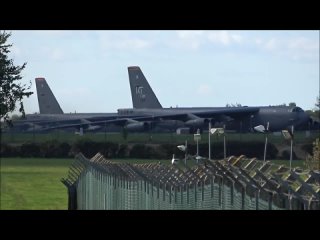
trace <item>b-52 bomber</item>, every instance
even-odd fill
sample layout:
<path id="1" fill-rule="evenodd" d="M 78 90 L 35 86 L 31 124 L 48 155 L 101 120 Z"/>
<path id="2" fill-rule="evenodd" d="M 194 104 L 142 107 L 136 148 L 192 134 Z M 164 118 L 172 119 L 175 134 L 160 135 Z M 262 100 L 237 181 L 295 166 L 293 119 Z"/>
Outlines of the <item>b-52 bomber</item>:
<path id="1" fill-rule="evenodd" d="M 182 128 L 188 129 L 190 133 L 194 133 L 199 129 L 200 131 L 207 130 L 210 122 L 212 127 L 220 127 L 224 126 L 227 131 L 248 132 L 253 131 L 254 127 L 259 125 L 268 126 L 268 131 L 280 131 L 284 129 L 296 128 L 306 125 L 312 121 L 308 115 L 298 106 L 293 107 L 281 106 L 255 106 L 251 107 L 247 106 L 237 107 L 191 107 L 163 108 L 140 68 L 137 66 L 130 66 L 128 69 L 133 108 L 118 109 L 117 113 L 90 113 L 64 114 L 59 104 L 55 98 L 44 78 L 37 78 L 36 83 L 40 112 L 40 114 L 27 115 L 27 122 L 37 126 L 37 130 L 46 130 L 72 128 L 83 128 L 87 130 L 96 130 L 108 125 L 113 125 L 124 127 L 129 131 L 149 131 L 153 129 L 166 129 L 172 131 Z"/>
<path id="2" fill-rule="evenodd" d="M 133 108 L 123 109 L 118 110 L 119 117 L 122 115 L 127 116 L 131 114 L 134 116 L 140 115 L 145 117 L 139 117 L 136 127 L 140 126 L 141 129 L 148 129 L 154 126 L 161 126 L 174 129 L 181 126 L 189 128 L 190 132 L 196 132 L 198 128 L 199 130 L 208 129 L 208 123 L 210 122 L 212 127 L 220 127 L 224 125 L 227 130 L 233 130 L 243 132 L 253 131 L 254 127 L 260 125 L 266 126 L 269 125 L 269 131 L 280 131 L 287 128 L 292 125 L 296 128 L 310 121 L 310 117 L 298 106 L 293 107 L 279 106 L 264 106 L 250 107 L 246 106 L 240 107 L 190 107 L 168 108 L 163 108 L 142 72 L 140 68 L 136 66 L 128 67 L 128 71 L 132 98 Z"/>

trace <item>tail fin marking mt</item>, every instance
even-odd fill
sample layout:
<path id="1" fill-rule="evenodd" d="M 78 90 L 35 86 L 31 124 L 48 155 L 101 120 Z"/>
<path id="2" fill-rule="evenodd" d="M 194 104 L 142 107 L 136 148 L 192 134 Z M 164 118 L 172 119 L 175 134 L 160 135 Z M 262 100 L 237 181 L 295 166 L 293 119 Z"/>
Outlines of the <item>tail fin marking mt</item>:
<path id="1" fill-rule="evenodd" d="M 156 96 L 153 91 L 141 70 L 140 67 L 134 66 L 130 66 L 132 67 L 128 67 L 128 71 L 132 98 L 133 108 L 162 108 L 162 107 Z"/>

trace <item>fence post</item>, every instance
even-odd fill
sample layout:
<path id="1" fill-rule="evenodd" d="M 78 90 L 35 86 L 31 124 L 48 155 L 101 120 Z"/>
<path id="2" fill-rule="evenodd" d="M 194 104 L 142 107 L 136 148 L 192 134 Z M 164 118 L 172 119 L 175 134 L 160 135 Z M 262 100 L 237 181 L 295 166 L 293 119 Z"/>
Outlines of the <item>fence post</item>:
<path id="1" fill-rule="evenodd" d="M 268 203 L 269 209 L 270 210 L 272 210 L 272 206 L 273 194 L 274 193 L 270 192 L 269 195 Z"/>
<path id="2" fill-rule="evenodd" d="M 222 204 L 222 179 L 220 179 L 219 184 L 219 205 L 221 208 Z"/>
<path id="3" fill-rule="evenodd" d="M 157 187 L 157 199 L 159 199 L 159 194 L 160 182 L 158 182 Z"/>
<path id="4" fill-rule="evenodd" d="M 214 196 L 214 176 L 210 179 L 211 185 L 211 198 L 215 197 Z"/>
<path id="5" fill-rule="evenodd" d="M 232 182 L 231 187 L 231 201 L 230 203 L 233 207 L 234 201 L 234 182 Z"/>
<path id="6" fill-rule="evenodd" d="M 174 187 L 174 202 L 176 205 L 177 201 L 177 191 L 175 185 Z"/>
<path id="7" fill-rule="evenodd" d="M 153 187 L 154 185 L 152 180 L 151 185 L 151 195 L 153 198 Z"/>
<path id="8" fill-rule="evenodd" d="M 165 201 L 165 194 L 166 188 L 166 184 L 164 184 L 163 193 L 163 201 Z"/>
<path id="9" fill-rule="evenodd" d="M 194 186 L 194 190 L 195 202 L 197 202 L 197 182 L 195 182 Z"/>
<path id="10" fill-rule="evenodd" d="M 256 210 L 259 210 L 259 197 L 260 193 L 259 195 L 260 191 L 259 189 L 256 189 L 255 193 L 256 203 Z"/>
<path id="11" fill-rule="evenodd" d="M 202 182 L 202 201 L 204 201 L 204 185 L 205 185 L 203 181 Z"/>
<path id="12" fill-rule="evenodd" d="M 186 191 L 187 189 L 187 204 L 189 204 L 189 185 L 187 183 L 186 189 L 187 187 Z"/>
<path id="13" fill-rule="evenodd" d="M 241 192 L 242 204 L 241 209 L 244 210 L 245 208 L 245 189 L 243 186 Z"/>

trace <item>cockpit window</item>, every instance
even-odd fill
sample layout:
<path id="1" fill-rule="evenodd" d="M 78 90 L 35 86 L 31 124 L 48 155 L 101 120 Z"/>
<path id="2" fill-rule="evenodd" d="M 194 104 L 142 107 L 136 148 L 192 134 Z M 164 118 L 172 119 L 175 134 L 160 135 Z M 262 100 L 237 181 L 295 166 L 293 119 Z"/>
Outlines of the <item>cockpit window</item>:
<path id="1" fill-rule="evenodd" d="M 290 111 L 295 112 L 303 112 L 303 110 L 299 107 L 295 107 Z"/>

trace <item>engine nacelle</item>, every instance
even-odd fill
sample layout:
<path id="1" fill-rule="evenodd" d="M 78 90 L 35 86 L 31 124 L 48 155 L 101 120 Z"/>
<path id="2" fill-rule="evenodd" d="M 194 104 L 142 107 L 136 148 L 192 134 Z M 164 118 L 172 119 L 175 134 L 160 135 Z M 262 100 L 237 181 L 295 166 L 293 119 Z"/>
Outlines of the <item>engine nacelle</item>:
<path id="1" fill-rule="evenodd" d="M 98 130 L 102 128 L 102 126 L 94 125 L 90 125 L 84 129 L 86 129 L 86 131 L 93 131 Z"/>
<path id="2" fill-rule="evenodd" d="M 210 120 L 213 125 L 214 121 L 209 119 L 203 118 L 199 118 L 195 119 L 189 120 L 185 122 L 186 126 L 188 126 L 194 128 L 202 128 L 208 126 L 209 122 L 210 122 Z"/>
<path id="3" fill-rule="evenodd" d="M 134 123 L 130 123 L 125 126 L 126 129 L 131 132 L 139 132 L 148 131 L 150 128 L 150 124 L 147 122 L 138 122 Z"/>

